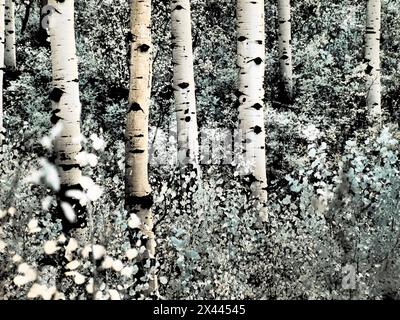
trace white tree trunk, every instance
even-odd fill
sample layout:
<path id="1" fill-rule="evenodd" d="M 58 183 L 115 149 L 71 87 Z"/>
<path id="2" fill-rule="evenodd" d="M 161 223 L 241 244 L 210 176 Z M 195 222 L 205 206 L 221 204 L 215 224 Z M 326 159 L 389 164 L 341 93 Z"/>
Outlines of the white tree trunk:
<path id="1" fill-rule="evenodd" d="M 265 67 L 265 45 L 264 0 L 237 0 L 237 24 L 239 81 L 239 115 L 240 129 L 244 137 L 246 160 L 252 164 L 252 173 L 254 180 L 251 186 L 255 200 L 259 207 L 260 218 L 263 222 L 267 220 L 267 187 L 266 168 L 265 145 L 265 133 L 263 104 L 264 90 L 263 86 Z"/>
<path id="2" fill-rule="evenodd" d="M 4 63 L 5 41 L 5 0 L 0 0 L 0 86 L 1 90 L 0 95 L 0 147 L 1 147 L 5 134 L 5 130 L 3 126 L 3 85 L 4 67 Z"/>
<path id="3" fill-rule="evenodd" d="M 195 89 L 193 65 L 192 37 L 191 30 L 191 21 L 190 0 L 171 0 L 172 37 L 173 59 L 173 83 L 176 109 L 178 145 L 178 160 L 180 164 L 191 164 L 197 167 L 199 155 L 198 134 L 196 108 Z"/>
<path id="4" fill-rule="evenodd" d="M 380 62 L 380 39 L 381 17 L 381 0 L 368 0 L 367 7 L 366 29 L 365 60 L 367 64 L 366 72 L 367 82 L 367 105 L 369 116 L 369 120 L 370 124 L 375 124 L 378 122 L 379 126 L 381 122 L 381 85 Z"/>
<path id="5" fill-rule="evenodd" d="M 133 0 L 131 4 L 131 35 L 132 37 L 130 47 L 131 52 L 130 63 L 129 109 L 127 115 L 126 132 L 126 205 L 130 214 L 136 214 L 139 218 L 141 222 L 140 231 L 143 235 L 142 239 L 147 250 L 143 258 L 148 259 L 155 259 L 155 249 L 156 245 L 155 238 L 153 231 L 153 218 L 151 209 L 152 201 L 152 195 L 148 177 L 148 127 L 152 77 L 152 51 L 151 28 L 151 0 Z M 155 273 L 150 272 L 149 291 L 152 292 L 157 290 L 157 279 Z"/>
<path id="6" fill-rule="evenodd" d="M 6 66 L 15 69 L 16 67 L 16 47 L 15 24 L 15 0 L 5 0 L 5 34 L 6 32 L 5 41 L 5 50 L 4 61 Z"/>
<path id="7" fill-rule="evenodd" d="M 74 15 L 74 0 L 68 0 L 64 2 L 60 2 L 56 0 L 49 0 L 49 5 L 55 9 L 49 16 L 49 28 L 51 48 L 51 55 L 53 79 L 53 89 L 50 96 L 53 105 L 52 120 L 53 124 L 61 125 L 61 132 L 55 140 L 54 145 L 56 156 L 56 163 L 59 167 L 60 179 L 63 189 L 79 188 L 81 181 L 81 167 L 75 158 L 81 150 L 81 133 L 80 129 L 81 107 L 79 96 L 78 65 L 75 44 Z"/>
<path id="8" fill-rule="evenodd" d="M 290 101 L 293 99 L 293 74 L 292 61 L 291 38 L 291 21 L 290 4 L 290 0 L 278 0 L 278 12 L 279 32 L 278 36 L 279 48 L 280 69 L 281 81 L 283 88 L 283 92 L 287 100 Z"/>

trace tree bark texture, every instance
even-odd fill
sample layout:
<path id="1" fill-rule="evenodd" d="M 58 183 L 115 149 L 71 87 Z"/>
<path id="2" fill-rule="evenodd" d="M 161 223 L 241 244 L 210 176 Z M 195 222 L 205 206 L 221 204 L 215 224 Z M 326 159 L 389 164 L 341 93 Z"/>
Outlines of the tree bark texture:
<path id="1" fill-rule="evenodd" d="M 139 241 L 147 250 L 142 256 L 143 261 L 150 259 L 149 268 L 140 272 L 148 275 L 148 281 L 149 287 L 142 290 L 147 294 L 157 291 L 157 278 L 154 270 L 155 258 L 155 250 L 156 244 L 153 229 L 153 217 L 151 209 L 152 203 L 152 194 L 148 176 L 148 163 L 149 159 L 148 148 L 148 129 L 152 76 L 152 50 L 151 27 L 151 0 L 132 0 L 131 5 L 130 81 L 129 90 L 129 106 L 126 123 L 126 205 L 129 213 L 139 216 L 141 224 L 138 230 L 134 230 L 133 242 Z"/>
<path id="2" fill-rule="evenodd" d="M 240 129 L 243 136 L 245 157 L 247 162 L 251 164 L 251 168 L 252 181 L 251 188 L 255 200 L 259 208 L 260 219 L 265 222 L 267 218 L 267 187 L 266 168 L 265 145 L 265 133 L 263 103 L 264 91 L 263 87 L 265 67 L 265 45 L 264 0 L 237 0 L 237 49 L 239 73 L 239 117 Z"/>
<path id="3" fill-rule="evenodd" d="M 7 68 L 8 67 L 14 70 L 17 66 L 16 61 L 16 46 L 15 23 L 15 0 L 5 0 L 5 51 L 4 62 Z"/>
<path id="4" fill-rule="evenodd" d="M 193 66 L 192 33 L 191 35 L 191 13 L 189 0 L 171 0 L 172 37 L 173 59 L 173 84 L 176 108 L 178 152 L 178 160 L 181 165 L 190 164 L 197 166 L 199 158 L 198 129 L 197 124 L 196 105 L 194 75 Z"/>
<path id="5" fill-rule="evenodd" d="M 81 149 L 81 132 L 80 128 L 81 118 L 81 105 L 79 95 L 78 64 L 75 45 L 74 14 L 74 0 L 68 0 L 61 2 L 54 0 L 49 0 L 49 5 L 53 8 L 51 14 L 49 14 L 49 31 L 50 35 L 53 87 L 50 97 L 53 107 L 51 119 L 53 125 L 57 125 L 61 126 L 61 131 L 54 141 L 55 161 L 59 169 L 61 188 L 60 195 L 63 200 L 68 201 L 64 197 L 65 191 L 72 189 L 81 189 L 81 167 L 76 158 Z M 74 209 L 79 210 L 75 205 Z"/>
<path id="6" fill-rule="evenodd" d="M 368 0 L 367 7 L 366 29 L 365 60 L 367 66 L 365 71 L 367 79 L 367 108 L 369 116 L 368 119 L 371 125 L 381 122 L 381 81 L 380 58 L 380 39 L 381 17 L 381 0 Z"/>
<path id="7" fill-rule="evenodd" d="M 291 37 L 291 25 L 290 0 L 278 0 L 278 15 L 279 31 L 278 35 L 279 49 L 280 73 L 282 92 L 285 101 L 291 102 L 293 98 L 293 71 L 292 60 Z"/>

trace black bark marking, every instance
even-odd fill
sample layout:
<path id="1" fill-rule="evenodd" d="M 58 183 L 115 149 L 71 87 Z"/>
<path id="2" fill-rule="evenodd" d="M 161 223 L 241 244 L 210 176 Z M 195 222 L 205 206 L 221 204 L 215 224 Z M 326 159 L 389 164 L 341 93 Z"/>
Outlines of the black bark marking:
<path id="1" fill-rule="evenodd" d="M 60 100 L 62 96 L 64 93 L 64 91 L 58 88 L 54 88 L 50 94 L 50 100 L 51 100 L 57 103 L 61 101 Z"/>
<path id="2" fill-rule="evenodd" d="M 127 41 L 129 42 L 133 42 L 134 36 L 131 32 L 128 32 L 127 37 Z"/>
<path id="3" fill-rule="evenodd" d="M 133 208 L 137 206 L 139 206 L 145 209 L 149 209 L 152 207 L 153 203 L 153 198 L 152 194 L 147 195 L 142 197 L 131 196 L 127 196 L 126 200 L 126 204 L 128 208 Z"/>
<path id="4" fill-rule="evenodd" d="M 56 114 L 61 111 L 60 109 L 56 109 L 52 111 L 52 116 L 51 114 L 50 120 L 52 124 L 56 124 L 60 119 L 63 119 Z"/>
<path id="5" fill-rule="evenodd" d="M 189 83 L 184 82 L 177 85 L 182 89 L 185 89 L 189 87 Z"/>
<path id="6" fill-rule="evenodd" d="M 139 104 L 135 102 L 131 104 L 130 105 L 128 113 L 129 112 L 134 111 L 132 112 L 142 111 L 144 112 L 140 105 L 141 104 Z"/>
<path id="7" fill-rule="evenodd" d="M 256 65 L 260 65 L 262 63 L 262 59 L 259 57 L 256 58 L 252 61 L 254 61 Z"/>
<path id="8" fill-rule="evenodd" d="M 141 52 L 147 52 L 150 48 L 150 46 L 146 44 L 143 44 L 138 47 L 138 48 L 140 51 Z"/>
<path id="9" fill-rule="evenodd" d="M 64 171 L 69 171 L 76 168 L 79 169 L 81 168 L 79 164 L 60 164 L 59 167 Z"/>
<path id="10" fill-rule="evenodd" d="M 262 109 L 262 105 L 258 103 L 255 104 L 251 107 L 255 109 L 258 110 Z"/>
<path id="11" fill-rule="evenodd" d="M 255 134 L 258 134 L 262 132 L 262 130 L 260 126 L 255 126 L 254 129 L 253 128 Z"/>

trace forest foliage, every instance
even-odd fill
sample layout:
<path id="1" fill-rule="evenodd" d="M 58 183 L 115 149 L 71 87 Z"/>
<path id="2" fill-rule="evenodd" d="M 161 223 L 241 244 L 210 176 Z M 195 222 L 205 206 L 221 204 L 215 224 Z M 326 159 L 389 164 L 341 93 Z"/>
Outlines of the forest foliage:
<path id="1" fill-rule="evenodd" d="M 202 180 L 195 193 L 183 187 L 174 161 L 150 163 L 150 181 L 154 194 L 155 226 L 161 297 L 171 299 L 299 299 L 400 298 L 400 216 L 399 130 L 400 118 L 400 35 L 399 0 L 383 0 L 381 38 L 383 127 L 373 131 L 367 124 L 366 118 L 364 61 L 365 1 L 302 0 L 292 2 L 292 26 L 294 78 L 294 103 L 281 103 L 279 96 L 279 73 L 276 1 L 266 0 L 265 5 L 266 33 L 266 70 L 265 87 L 266 161 L 270 215 L 268 223 L 260 228 L 251 203 L 247 203 L 248 186 L 242 181 L 235 165 L 212 163 L 202 165 Z M 133 262 L 137 254 L 127 238 L 128 223 L 124 206 L 124 126 L 127 107 L 129 76 L 128 54 L 129 6 L 126 0 L 103 1 L 76 0 L 76 29 L 82 121 L 87 201 L 91 203 L 91 230 L 84 244 L 62 236 L 60 222 L 54 221 L 51 213 L 56 201 L 53 195 L 58 183 L 51 160 L 51 141 L 55 131 L 50 122 L 51 106 L 48 98 L 51 87 L 50 50 L 38 41 L 39 8 L 32 7 L 26 29 L 21 33 L 21 22 L 25 14 L 25 1 L 17 2 L 17 50 L 18 72 L 5 74 L 4 95 L 4 118 L 7 136 L 0 155 L 0 297 L 7 299 L 41 298 L 86 299 L 94 296 L 99 299 L 128 299 L 136 296 L 132 275 L 138 271 Z M 198 125 L 203 129 L 237 129 L 238 106 L 235 94 L 237 82 L 235 22 L 235 0 L 192 0 L 191 4 Z M 176 131 L 172 84 L 172 58 L 169 1 L 153 1 L 153 25 L 154 57 L 150 130 L 150 145 L 160 158 L 171 158 L 165 145 L 174 142 L 174 138 L 159 133 Z M 61 265 L 55 263 L 60 246 L 65 247 L 66 263 Z M 217 139 L 221 131 L 214 130 Z M 355 278 L 347 283 L 349 275 Z"/>

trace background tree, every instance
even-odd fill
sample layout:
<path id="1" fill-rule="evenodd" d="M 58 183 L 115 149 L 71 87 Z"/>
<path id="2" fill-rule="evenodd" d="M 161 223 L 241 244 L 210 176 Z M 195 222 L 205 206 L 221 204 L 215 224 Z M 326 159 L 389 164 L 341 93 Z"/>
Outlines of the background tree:
<path id="1" fill-rule="evenodd" d="M 6 0 L 5 3 L 5 55 L 4 59 L 6 67 L 13 69 L 15 69 L 17 65 L 16 60 L 16 46 L 15 23 L 15 0 Z"/>
<path id="2" fill-rule="evenodd" d="M 0 147 L 1 149 L 2 142 L 5 135 L 5 130 L 3 126 L 3 87 L 4 67 L 4 58 L 5 44 L 4 46 L 5 38 L 5 0 L 0 0 Z"/>
<path id="3" fill-rule="evenodd" d="M 365 63 L 367 63 L 366 69 L 365 71 L 367 79 L 367 108 L 369 115 L 369 120 L 371 125 L 378 123 L 381 124 L 381 81 L 380 58 L 380 39 L 381 35 L 380 31 L 381 27 L 381 0 L 368 0 L 367 4 L 365 46 Z"/>
<path id="4" fill-rule="evenodd" d="M 154 267 L 156 242 L 153 230 L 153 217 L 151 209 L 153 200 L 148 175 L 148 123 L 151 93 L 152 71 L 151 13 L 151 0 L 132 1 L 131 8 L 130 78 L 129 91 L 129 106 L 126 123 L 126 206 L 132 219 L 138 217 L 140 221 L 139 230 L 134 230 L 131 240 L 132 245 L 136 245 L 138 238 L 146 250 L 142 255 L 141 271 L 139 275 L 146 271 L 144 266 L 146 259 L 150 261 L 147 272 L 149 278 L 146 282 L 139 279 L 139 283 L 144 282 L 144 288 L 136 287 L 139 292 L 151 293 L 157 290 L 157 279 L 154 271 L 149 269 Z M 148 281 L 149 289 L 145 287 Z"/>
<path id="5" fill-rule="evenodd" d="M 253 1 L 247 0 L 238 0 L 237 5 L 237 42 L 239 74 L 239 118 L 240 130 L 244 137 L 244 149 L 246 161 L 251 165 L 251 171 L 252 181 L 251 188 L 254 198 L 259 205 L 260 217 L 264 221 L 267 217 L 267 181 L 266 172 L 265 139 L 264 110 L 263 109 L 265 60 L 264 11 L 264 0 Z"/>
<path id="6" fill-rule="evenodd" d="M 196 106 L 195 88 L 193 66 L 192 36 L 191 31 L 191 13 L 189 0 L 171 0 L 172 35 L 173 61 L 173 83 L 175 102 L 177 123 L 178 157 L 179 163 L 183 165 L 190 164 L 197 165 L 199 156 L 198 136 Z"/>
<path id="7" fill-rule="evenodd" d="M 65 197 L 65 192 L 72 189 L 82 189 L 81 182 L 81 167 L 77 159 L 77 156 L 81 150 L 81 131 L 80 127 L 81 119 L 81 105 L 79 95 L 78 64 L 75 45 L 74 12 L 74 1 L 70 0 L 62 2 L 55 0 L 49 0 L 49 4 L 52 8 L 49 18 L 49 28 L 51 48 L 51 57 L 53 76 L 53 87 L 50 97 L 53 107 L 51 120 L 54 125 L 60 126 L 61 130 L 54 142 L 54 149 L 56 157 L 55 161 L 58 166 L 60 179 L 61 188 L 60 195 L 61 201 L 67 201 L 72 203 L 70 198 Z M 76 202 L 73 206 L 79 215 L 76 220 L 71 223 L 76 226 L 82 222 L 81 211 Z M 68 221 L 63 218 L 65 225 L 69 225 Z"/>
<path id="8" fill-rule="evenodd" d="M 282 96 L 284 101 L 291 102 L 293 98 L 293 76 L 292 55 L 291 42 L 292 44 L 291 35 L 291 13 L 290 0 L 278 0 L 278 17 L 279 29 L 278 33 L 279 51 L 280 71 L 282 92 Z"/>

